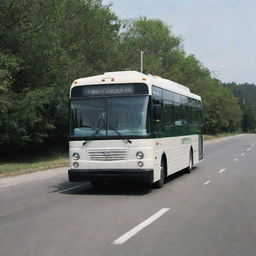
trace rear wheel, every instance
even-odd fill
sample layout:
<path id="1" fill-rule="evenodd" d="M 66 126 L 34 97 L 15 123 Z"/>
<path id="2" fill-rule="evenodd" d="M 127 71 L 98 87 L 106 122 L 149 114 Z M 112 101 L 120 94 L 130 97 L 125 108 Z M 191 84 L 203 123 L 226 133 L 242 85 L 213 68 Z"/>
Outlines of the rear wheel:
<path id="1" fill-rule="evenodd" d="M 193 154 L 191 149 L 190 151 L 189 160 L 189 164 L 187 168 L 185 169 L 186 173 L 191 173 L 191 171 L 193 167 Z"/>
<path id="2" fill-rule="evenodd" d="M 165 170 L 166 168 L 165 163 L 162 158 L 160 168 L 160 179 L 154 183 L 154 187 L 156 188 L 160 188 L 163 187 L 165 178 Z"/>

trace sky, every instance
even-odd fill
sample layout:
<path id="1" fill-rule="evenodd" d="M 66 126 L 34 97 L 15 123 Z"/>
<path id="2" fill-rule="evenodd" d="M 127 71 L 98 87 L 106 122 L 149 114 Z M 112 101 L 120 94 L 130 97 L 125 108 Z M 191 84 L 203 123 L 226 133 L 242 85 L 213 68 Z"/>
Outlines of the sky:
<path id="1" fill-rule="evenodd" d="M 174 34 L 183 38 L 183 44 L 185 51 L 189 54 L 194 54 L 201 62 L 206 67 L 210 70 L 215 77 L 223 82 L 250 83 L 256 84 L 256 0 L 103 0 L 104 4 L 113 3 L 111 8 L 121 19 L 136 18 L 143 16 L 160 19 L 170 25 Z"/>

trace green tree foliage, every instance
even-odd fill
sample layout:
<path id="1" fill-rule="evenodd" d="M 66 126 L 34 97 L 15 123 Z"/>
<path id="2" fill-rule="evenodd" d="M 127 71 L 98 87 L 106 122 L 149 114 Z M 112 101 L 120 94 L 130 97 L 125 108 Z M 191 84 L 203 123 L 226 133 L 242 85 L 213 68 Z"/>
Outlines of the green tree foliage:
<path id="1" fill-rule="evenodd" d="M 239 99 L 239 103 L 243 112 L 242 123 L 242 127 L 243 131 L 248 132 L 256 132 L 256 85 L 252 84 L 245 83 L 245 84 L 228 83 L 224 85 L 231 89 L 234 95 Z"/>
<path id="2" fill-rule="evenodd" d="M 100 0 L 5 0 L 1 0 L 1 7 L 0 17 L 0 101 L 4 107 L 1 111 L 0 124 L 0 143 L 10 150 L 20 149 L 28 146 L 30 147 L 55 142 L 63 139 L 67 131 L 68 105 L 68 93 L 71 82 L 76 78 L 96 74 L 112 67 L 113 47 L 118 39 L 119 21 L 115 14 L 111 12 L 108 6 L 104 6 Z"/>
<path id="3" fill-rule="evenodd" d="M 245 104 L 242 108 L 244 112 L 243 115 L 242 123 L 242 127 L 243 131 L 248 132 L 256 132 L 256 106 L 251 104 Z"/>
<path id="4" fill-rule="evenodd" d="M 124 70 L 140 70 L 140 51 L 144 51 L 144 72 L 147 73 L 162 75 L 164 71 L 163 68 L 163 64 L 165 56 L 170 52 L 180 47 L 181 39 L 172 35 L 170 28 L 160 20 L 150 20 L 144 17 L 135 20 L 131 20 L 124 22 L 123 31 L 120 36 L 120 44 L 118 49 L 119 53 L 118 59 L 119 61 L 117 64 Z"/>
<path id="5" fill-rule="evenodd" d="M 14 80 L 14 76 L 18 71 L 20 67 L 20 60 L 13 55 L 4 51 L 0 51 L 0 106 L 1 104 L 0 113 L 0 145 L 4 144 L 9 142 L 11 136 L 9 132 L 9 128 L 13 122 L 9 117 L 10 113 L 15 111 L 15 105 L 11 103 L 13 103 L 14 94 L 13 94 L 11 86 Z"/>
<path id="6" fill-rule="evenodd" d="M 226 83 L 225 86 L 229 87 L 232 91 L 234 95 L 238 98 L 239 98 L 241 104 L 244 104 L 249 103 L 255 105 L 256 105 L 256 85 L 254 84 L 245 83 L 243 84 L 237 84 L 233 82 L 234 83 Z"/>

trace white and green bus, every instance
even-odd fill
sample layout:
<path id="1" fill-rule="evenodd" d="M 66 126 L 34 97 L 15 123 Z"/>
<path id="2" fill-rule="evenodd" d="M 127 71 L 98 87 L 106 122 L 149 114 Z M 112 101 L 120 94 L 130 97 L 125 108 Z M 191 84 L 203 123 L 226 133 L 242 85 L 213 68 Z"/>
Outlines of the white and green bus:
<path id="1" fill-rule="evenodd" d="M 162 187 L 167 176 L 183 169 L 190 173 L 193 166 L 203 159 L 202 118 L 202 106 L 200 96 L 191 93 L 189 88 L 168 80 L 134 71 L 123 71 L 119 72 L 111 72 L 101 75 L 78 79 L 73 82 L 70 92 L 70 135 L 69 139 L 70 159 L 69 179 L 71 182 L 90 181 L 95 187 L 104 182 L 132 182 L 153 183 L 157 187 Z"/>

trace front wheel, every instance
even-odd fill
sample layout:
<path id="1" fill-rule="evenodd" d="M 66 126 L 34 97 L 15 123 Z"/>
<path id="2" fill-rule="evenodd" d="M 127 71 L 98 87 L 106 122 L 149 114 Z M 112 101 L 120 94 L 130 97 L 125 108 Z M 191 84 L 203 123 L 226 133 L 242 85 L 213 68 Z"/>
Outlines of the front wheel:
<path id="1" fill-rule="evenodd" d="M 191 173 L 191 171 L 193 167 L 193 157 L 192 150 L 190 151 L 189 160 L 189 164 L 187 168 L 185 170 L 186 173 Z"/>
<path id="2" fill-rule="evenodd" d="M 159 188 L 163 187 L 164 183 L 165 175 L 165 165 L 163 160 L 161 160 L 160 171 L 160 179 L 153 184 L 155 188 Z"/>

